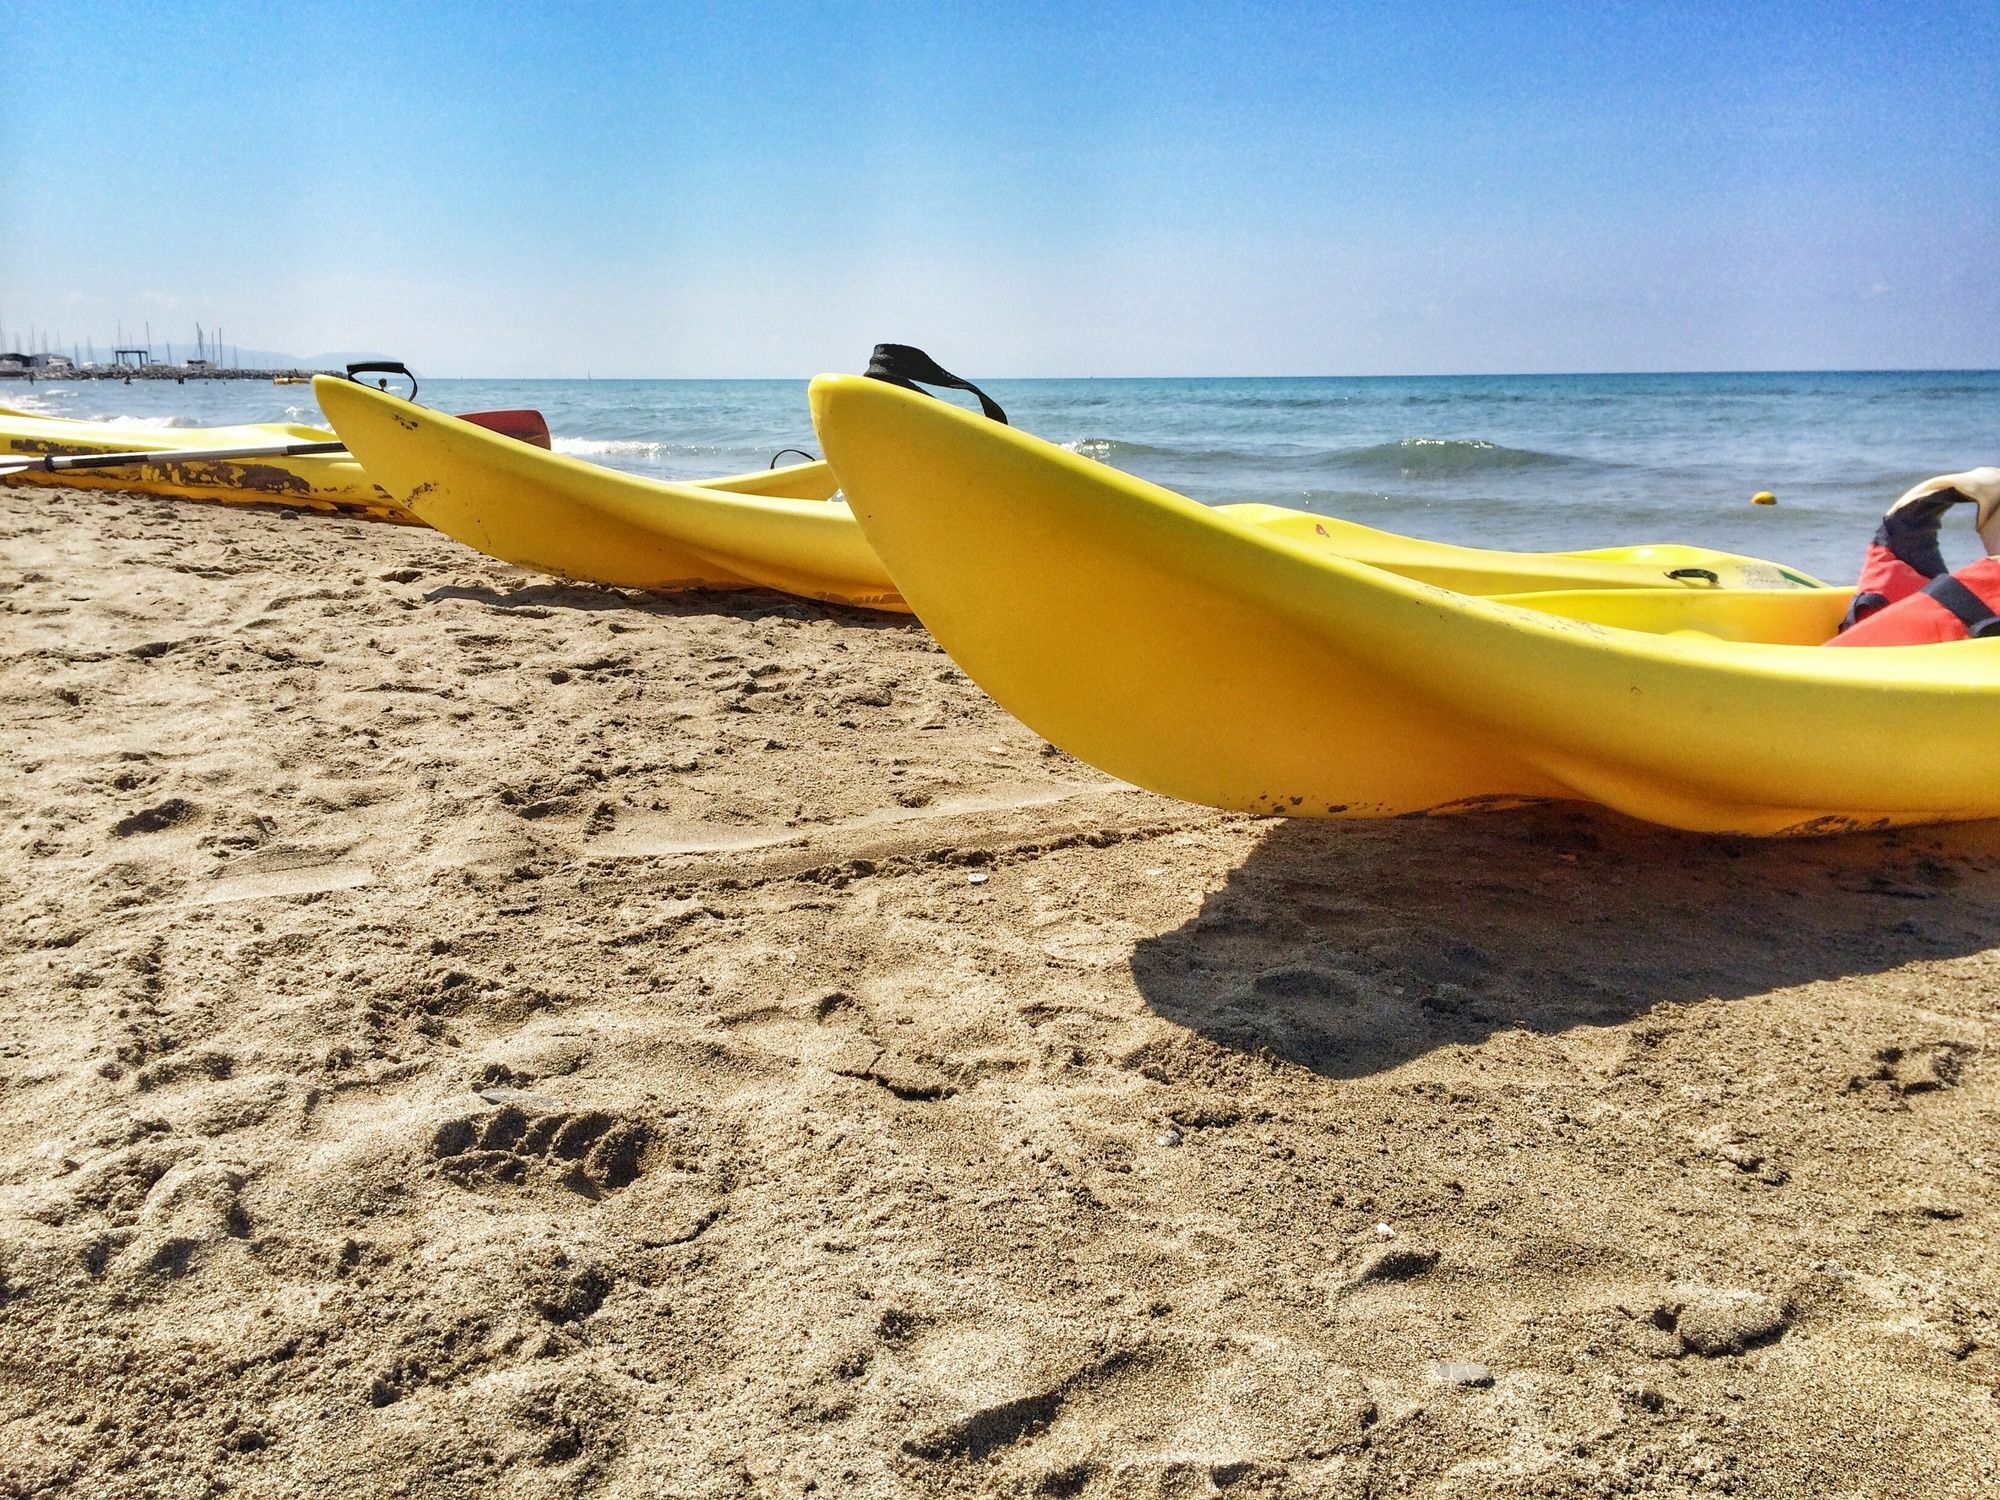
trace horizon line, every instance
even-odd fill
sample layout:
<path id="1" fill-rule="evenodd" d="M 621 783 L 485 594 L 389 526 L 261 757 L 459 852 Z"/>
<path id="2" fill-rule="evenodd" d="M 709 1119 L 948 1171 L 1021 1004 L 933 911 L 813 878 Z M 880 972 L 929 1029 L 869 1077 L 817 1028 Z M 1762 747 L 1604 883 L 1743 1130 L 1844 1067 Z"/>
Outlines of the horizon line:
<path id="1" fill-rule="evenodd" d="M 1259 380 L 1313 380 L 1536 379 L 1732 375 L 2000 375 L 2000 365 L 1992 366 L 1938 366 L 1741 368 L 1524 371 L 1518 370 L 1371 373 L 1032 375 L 981 374 L 983 380 L 1026 382 L 1038 381 Z M 776 375 L 697 376 L 693 375 L 473 375 L 432 373 L 421 377 L 429 380 L 608 381 L 663 381 L 771 383 L 810 380 L 818 376 Z M 850 371 L 822 371 L 826 373 L 861 373 Z"/>

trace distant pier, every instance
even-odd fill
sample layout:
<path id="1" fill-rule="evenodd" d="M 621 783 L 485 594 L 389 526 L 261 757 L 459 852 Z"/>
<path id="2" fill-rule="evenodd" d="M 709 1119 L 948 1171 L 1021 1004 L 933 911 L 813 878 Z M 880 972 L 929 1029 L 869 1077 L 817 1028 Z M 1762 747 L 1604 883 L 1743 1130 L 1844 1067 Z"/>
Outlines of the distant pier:
<path id="1" fill-rule="evenodd" d="M 338 374 L 338 371 L 289 368 L 261 369 L 231 367 L 190 369 L 186 366 L 155 365 L 138 366 L 108 366 L 24 369 L 0 367 L 0 381 L 19 380 L 25 383 L 48 383 L 96 380 L 127 382 L 135 380 L 187 382 L 221 380 L 246 380 L 270 383 L 308 383 L 317 374 Z"/>

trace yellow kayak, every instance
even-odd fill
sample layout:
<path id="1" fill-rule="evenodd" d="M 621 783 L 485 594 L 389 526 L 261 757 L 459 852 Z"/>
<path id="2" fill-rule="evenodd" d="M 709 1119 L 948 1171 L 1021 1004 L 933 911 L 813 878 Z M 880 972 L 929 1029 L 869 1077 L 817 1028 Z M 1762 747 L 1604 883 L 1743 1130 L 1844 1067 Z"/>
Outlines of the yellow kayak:
<path id="1" fill-rule="evenodd" d="M 844 503 L 837 501 L 834 473 L 823 461 L 686 485 L 647 479 L 494 440 L 492 433 L 347 382 L 323 377 L 314 388 L 335 429 L 400 503 L 433 526 L 482 552 L 537 571 L 585 581 L 645 588 L 766 586 L 810 597 L 891 610 L 908 609 Z M 1700 548 L 1666 545 L 1551 554 L 1496 552 L 1424 541 L 1295 510 L 1251 503 L 1218 508 L 1238 523 L 1465 592 L 1494 593 L 1544 589 L 1766 587 L 1815 586 L 1815 581 L 1767 562 Z"/>
<path id="2" fill-rule="evenodd" d="M 845 505 L 831 502 L 837 488 L 830 468 L 822 461 L 686 485 L 631 475 L 529 447 L 474 425 L 337 378 L 319 377 L 314 392 L 340 437 L 397 502 L 437 529 L 490 556 L 534 570 L 583 581 L 651 589 L 766 587 L 816 599 L 900 612 L 908 610 Z"/>
<path id="3" fill-rule="evenodd" d="M 1827 651 L 1852 589 L 1581 589 L 1480 597 L 1393 573 L 1256 527 L 957 408 L 862 377 L 825 376 L 811 387 L 817 433 L 862 526 L 920 618 L 957 662 L 997 700 L 1054 743 L 1113 774 L 1164 794 L 1242 812 L 1322 817 L 1431 813 L 1546 799 L 1584 799 L 1680 829 L 1760 835 L 1818 834 L 1867 827 L 2000 816 L 2000 640 Z"/>
<path id="4" fill-rule="evenodd" d="M 1270 535 L 1462 593 L 1489 595 L 1552 590 L 1649 588 L 1782 590 L 1825 587 L 1818 579 L 1772 562 L 1683 544 L 1649 544 L 1547 553 L 1479 549 L 1412 538 L 1321 515 L 1264 504 L 1250 503 L 1215 506 L 1216 513 Z"/>
<path id="5" fill-rule="evenodd" d="M 8 482 L 137 492 L 200 500 L 283 505 L 407 522 L 415 519 L 394 505 L 351 456 L 331 454 L 287 457 L 185 460 L 98 470 L 75 470 L 54 474 L 29 471 L 8 477 Z M 250 424 L 201 429 L 161 429 L 51 417 L 0 407 L 0 456 L 40 457 L 211 448 L 217 449 L 332 441 L 332 432 L 301 424 Z"/>

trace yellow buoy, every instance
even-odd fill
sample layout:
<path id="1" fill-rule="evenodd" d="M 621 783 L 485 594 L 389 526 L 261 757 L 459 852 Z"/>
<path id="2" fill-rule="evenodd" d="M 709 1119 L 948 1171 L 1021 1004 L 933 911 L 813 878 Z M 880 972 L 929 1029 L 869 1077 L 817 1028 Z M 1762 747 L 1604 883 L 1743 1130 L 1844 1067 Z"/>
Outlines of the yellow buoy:
<path id="1" fill-rule="evenodd" d="M 1775 495 L 1769 491 L 1760 491 L 1752 496 L 1751 501 L 1752 505 L 1773 505 L 1777 503 Z"/>

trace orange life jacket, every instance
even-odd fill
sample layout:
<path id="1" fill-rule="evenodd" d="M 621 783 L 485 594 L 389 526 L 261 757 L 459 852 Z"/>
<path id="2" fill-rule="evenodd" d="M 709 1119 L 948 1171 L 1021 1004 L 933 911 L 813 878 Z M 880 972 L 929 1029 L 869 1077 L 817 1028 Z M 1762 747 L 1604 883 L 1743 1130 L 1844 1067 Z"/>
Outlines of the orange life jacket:
<path id="1" fill-rule="evenodd" d="M 2000 635 L 2000 558 L 1987 557 L 1953 573 L 1943 573 L 1837 634 L 1828 644 L 1839 646 L 1872 646 L 1924 644 Z"/>
<path id="2" fill-rule="evenodd" d="M 1853 600 L 1840 628 L 1845 632 L 1890 605 L 1922 590 L 1929 581 L 1946 573 L 1938 538 L 1940 508 L 1919 514 L 1885 516 L 1867 549 Z"/>
<path id="3" fill-rule="evenodd" d="M 1929 480 L 1905 493 L 1886 513 L 1869 546 L 1853 600 L 1831 645 L 1895 645 L 1928 643 L 2000 633 L 2000 561 L 1990 557 L 1952 574 L 1947 572 L 1938 541 L 1939 522 L 1950 507 L 1961 502 L 1975 505 L 1976 522 L 1990 551 L 2000 539 L 2000 469 L 1983 468 Z"/>

